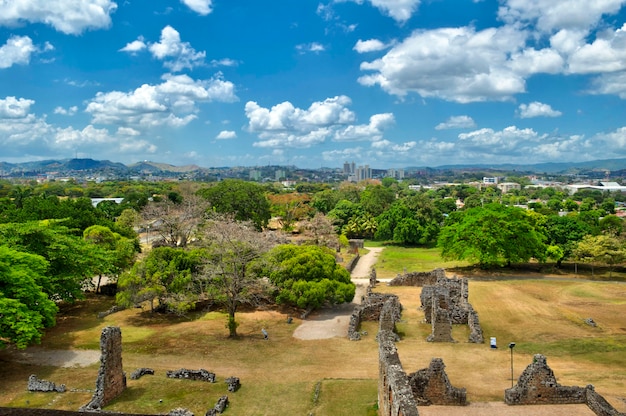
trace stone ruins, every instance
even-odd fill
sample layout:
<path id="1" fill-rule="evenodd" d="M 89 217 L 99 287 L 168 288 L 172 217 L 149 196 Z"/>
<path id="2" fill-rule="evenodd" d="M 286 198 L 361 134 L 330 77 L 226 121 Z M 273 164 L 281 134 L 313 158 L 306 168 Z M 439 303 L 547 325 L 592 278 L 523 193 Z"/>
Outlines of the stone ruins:
<path id="1" fill-rule="evenodd" d="M 166 372 L 167 377 L 170 378 L 186 379 L 202 381 L 213 383 L 215 383 L 216 379 L 215 373 L 210 372 L 204 369 L 192 370 L 181 368 L 181 369 L 169 371 Z"/>
<path id="2" fill-rule="evenodd" d="M 505 390 L 505 402 L 510 405 L 555 404 L 586 404 L 596 415 L 611 416 L 623 415 L 615 409 L 600 395 L 596 393 L 592 384 L 585 387 L 571 386 L 561 386 L 557 381 L 553 371 L 547 364 L 547 357 L 536 353 L 531 364 L 523 371 L 514 387 Z"/>
<path id="3" fill-rule="evenodd" d="M 467 278 L 447 278 L 439 272 L 434 285 L 427 285 L 423 287 L 420 298 L 426 322 L 432 324 L 432 332 L 427 340 L 431 342 L 454 342 L 451 335 L 452 324 L 465 324 L 469 326 L 470 330 L 468 342 L 473 343 L 484 343 L 483 332 L 479 322 L 478 315 L 468 300 L 469 295 L 468 282 Z"/>
<path id="4" fill-rule="evenodd" d="M 32 392 L 57 392 L 62 393 L 66 391 L 66 387 L 65 384 L 57 385 L 53 382 L 38 379 L 35 375 L 30 375 L 28 382 L 28 390 Z"/>
<path id="5" fill-rule="evenodd" d="M 132 380 L 137 380 L 139 379 L 145 375 L 154 375 L 154 370 L 150 368 L 139 368 L 131 373 L 130 378 Z"/>
<path id="6" fill-rule="evenodd" d="M 126 387 L 126 377 L 123 371 L 122 364 L 122 344 L 121 331 L 119 327 L 106 327 L 102 330 L 100 343 L 101 355 L 100 362 L 101 362 L 96 382 L 96 387 L 91 401 L 80 410 L 88 411 L 99 410 L 105 405 L 122 393 Z"/>
<path id="7" fill-rule="evenodd" d="M 441 358 L 433 358 L 428 368 L 423 369 L 408 375 L 410 384 L 415 398 L 418 405 L 433 405 L 456 406 L 467 406 L 466 393 L 466 388 L 457 388 L 452 386 L 445 371 L 445 365 Z"/>

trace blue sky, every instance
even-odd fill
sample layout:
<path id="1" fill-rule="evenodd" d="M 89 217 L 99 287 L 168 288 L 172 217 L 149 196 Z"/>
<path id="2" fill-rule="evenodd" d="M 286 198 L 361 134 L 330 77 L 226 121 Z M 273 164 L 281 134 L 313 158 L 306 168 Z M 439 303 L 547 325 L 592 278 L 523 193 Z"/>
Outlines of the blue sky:
<path id="1" fill-rule="evenodd" d="M 144 159 L 178 165 L 221 166 L 294 165 L 307 168 L 339 167 L 346 161 L 375 168 L 395 168 L 465 163 L 528 163 L 578 161 L 626 157 L 626 0 L 143 0 L 0 0 L 0 160 L 10 162 L 79 157 L 110 160 L 130 164 Z"/>

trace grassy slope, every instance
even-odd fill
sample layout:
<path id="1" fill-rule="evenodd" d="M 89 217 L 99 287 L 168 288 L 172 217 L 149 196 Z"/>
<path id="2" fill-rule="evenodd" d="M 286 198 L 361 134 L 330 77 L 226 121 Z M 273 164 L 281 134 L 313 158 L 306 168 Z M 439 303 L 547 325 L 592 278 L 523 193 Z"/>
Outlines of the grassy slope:
<path id="1" fill-rule="evenodd" d="M 198 313 L 185 318 L 155 317 L 138 309 L 124 311 L 99 320 L 95 314 L 112 306 L 110 299 L 93 299 L 64 310 L 59 317 L 59 325 L 46 334 L 43 345 L 48 348 L 78 348 L 97 349 L 101 328 L 109 324 L 122 327 L 124 347 L 124 366 L 127 374 L 139 367 L 153 367 L 157 375 L 128 381 L 128 390 L 106 410 L 163 413 L 180 406 L 189 408 L 196 414 L 204 414 L 222 394 L 228 394 L 231 404 L 228 415 L 286 415 L 314 413 L 318 415 L 375 415 L 378 364 L 375 323 L 365 323 L 362 329 L 369 333 L 361 342 L 351 342 L 342 338 L 314 341 L 300 341 L 291 336 L 299 321 L 286 324 L 287 311 L 270 310 L 238 314 L 240 339 L 228 340 L 224 314 L 214 311 Z M 435 344 L 424 342 L 431 328 L 422 322 L 423 314 L 419 309 L 420 288 L 377 287 L 377 291 L 398 293 L 405 308 L 399 329 L 404 339 L 397 344 L 405 370 L 409 373 L 428 366 L 431 357 L 443 357 L 451 381 L 455 386 L 467 387 L 469 401 L 502 400 L 503 390 L 510 386 L 510 352 L 505 345 L 515 340 L 514 369 L 516 377 L 532 360 L 533 353 L 544 353 L 561 385 L 594 385 L 618 410 L 625 411 L 624 394 L 626 390 L 626 285 L 620 283 L 546 279 L 530 280 L 470 281 L 470 300 L 479 314 L 486 338 L 496 336 L 501 348 L 492 351 L 487 345 L 467 344 L 467 327 L 454 328 L 455 344 Z M 91 393 L 82 391 L 59 394 L 30 393 L 25 391 L 28 374 L 67 385 L 71 389 L 93 389 L 98 366 L 68 369 L 0 362 L 0 405 L 48 407 L 62 409 L 75 409 L 89 400 Z M 408 251 L 394 255 L 396 260 L 378 264 L 377 271 L 380 278 L 382 268 L 394 276 L 406 266 L 408 270 L 416 270 L 416 263 L 437 255 L 429 250 L 422 253 Z M 207 369 L 217 374 L 218 384 L 165 379 L 165 371 L 182 367 Z M 230 376 L 241 377 L 242 387 L 237 393 L 228 393 L 223 379 Z M 263 326 L 269 330 L 271 340 L 263 341 L 260 331 Z M 594 329 L 582 321 L 591 316 L 599 325 Z M 426 270 L 440 265 L 435 261 Z"/>

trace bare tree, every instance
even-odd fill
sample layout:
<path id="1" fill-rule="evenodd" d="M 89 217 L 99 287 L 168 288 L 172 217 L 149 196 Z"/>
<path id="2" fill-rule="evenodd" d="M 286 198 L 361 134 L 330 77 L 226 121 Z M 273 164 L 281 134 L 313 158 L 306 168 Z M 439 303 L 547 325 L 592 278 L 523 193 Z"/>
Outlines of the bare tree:
<path id="1" fill-rule="evenodd" d="M 186 247 L 189 242 L 200 225 L 204 222 L 209 204 L 206 200 L 190 193 L 183 196 L 182 202 L 174 202 L 169 199 L 158 202 L 150 202 L 142 211 L 142 217 L 147 226 L 161 237 L 162 244 L 167 246 L 176 247 Z"/>
<path id="2" fill-rule="evenodd" d="M 243 304 L 257 304 L 267 291 L 269 283 L 256 272 L 261 269 L 252 267 L 253 263 L 260 260 L 262 255 L 271 248 L 274 244 L 270 235 L 256 231 L 252 222 L 239 222 L 228 216 L 210 218 L 203 230 L 201 243 L 208 249 L 205 277 L 208 281 L 209 295 L 215 300 L 224 304 L 228 313 L 228 321 L 229 337 L 237 337 L 237 324 L 235 317 L 238 307 Z"/>
<path id="3" fill-rule="evenodd" d="M 311 238 L 315 245 L 326 246 L 335 249 L 339 247 L 339 242 L 338 237 L 335 231 L 335 228 L 331 220 L 325 215 L 318 212 L 311 220 L 303 221 L 301 224 L 305 231 L 305 235 Z"/>

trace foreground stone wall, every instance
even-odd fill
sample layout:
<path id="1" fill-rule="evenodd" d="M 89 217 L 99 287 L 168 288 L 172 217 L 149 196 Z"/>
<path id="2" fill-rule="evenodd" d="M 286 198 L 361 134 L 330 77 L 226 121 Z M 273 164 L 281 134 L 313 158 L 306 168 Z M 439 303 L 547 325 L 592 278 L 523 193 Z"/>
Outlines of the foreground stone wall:
<path id="1" fill-rule="evenodd" d="M 396 337 L 394 330 L 399 304 L 397 300 L 389 299 L 381 311 L 378 336 L 379 350 L 379 380 L 378 393 L 379 415 L 384 416 L 419 416 L 415 399 L 406 374 L 402 367 L 394 341 Z"/>
<path id="2" fill-rule="evenodd" d="M 517 384 L 512 388 L 505 390 L 505 402 L 510 405 L 557 404 L 586 404 L 597 416 L 624 416 L 608 403 L 602 396 L 597 393 L 591 384 L 585 387 L 571 386 L 561 386 L 557 381 L 553 371 L 547 364 L 546 357 L 540 354 L 536 354 L 532 362 L 520 376 Z"/>
<path id="3" fill-rule="evenodd" d="M 101 363 L 96 381 L 96 387 L 91 401 L 80 410 L 99 410 L 104 406 L 123 392 L 126 387 L 126 377 L 123 371 L 122 362 L 122 344 L 121 331 L 119 327 L 106 327 L 102 330 L 100 343 L 101 353 L 100 363 Z"/>
<path id="4" fill-rule="evenodd" d="M 428 368 L 423 369 L 409 375 L 409 382 L 418 405 L 433 405 L 456 406 L 467 406 L 466 389 L 453 387 L 445 371 L 445 365 L 441 358 L 433 358 Z"/>

